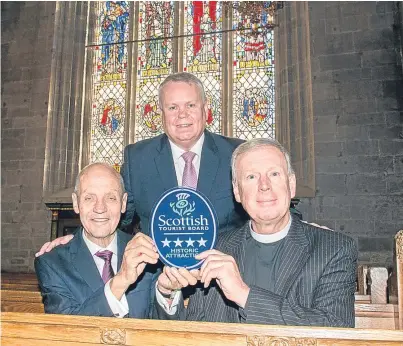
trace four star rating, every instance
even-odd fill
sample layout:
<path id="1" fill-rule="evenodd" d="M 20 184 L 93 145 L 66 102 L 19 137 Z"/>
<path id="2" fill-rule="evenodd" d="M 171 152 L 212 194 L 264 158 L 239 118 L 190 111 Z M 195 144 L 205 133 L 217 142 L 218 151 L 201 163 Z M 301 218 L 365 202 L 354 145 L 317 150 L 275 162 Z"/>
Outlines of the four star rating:
<path id="1" fill-rule="evenodd" d="M 163 239 L 162 241 L 163 247 L 167 247 L 169 248 L 171 247 L 170 244 L 171 242 L 176 244 L 171 246 L 177 247 L 182 247 L 182 243 L 184 242 L 187 244 L 186 247 L 194 247 L 194 243 L 197 242 L 199 243 L 199 247 L 206 247 L 207 240 L 203 239 L 203 237 L 201 237 L 198 241 L 197 239 L 193 240 L 192 240 L 190 236 L 189 239 L 184 241 L 179 239 L 179 237 L 177 237 L 177 239 L 172 241 L 167 239 L 167 236 L 164 241 Z"/>

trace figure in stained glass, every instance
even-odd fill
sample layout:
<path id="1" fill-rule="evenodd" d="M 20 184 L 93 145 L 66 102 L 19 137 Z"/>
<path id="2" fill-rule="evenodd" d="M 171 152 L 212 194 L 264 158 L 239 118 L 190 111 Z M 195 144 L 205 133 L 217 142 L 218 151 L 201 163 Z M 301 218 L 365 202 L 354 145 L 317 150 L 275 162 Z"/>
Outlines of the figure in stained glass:
<path id="1" fill-rule="evenodd" d="M 162 123 L 162 118 L 159 110 L 158 103 L 158 98 L 154 97 L 151 101 L 145 104 L 143 108 L 143 121 L 148 130 L 153 134 L 154 134 L 158 133 L 161 129 Z"/>
<path id="2" fill-rule="evenodd" d="M 259 91 L 252 92 L 251 90 L 246 90 L 244 99 L 240 101 L 243 110 L 242 114 L 242 118 L 246 125 L 252 128 L 258 127 L 266 118 L 268 114 L 268 105 L 267 96 L 263 92 Z"/>
<path id="3" fill-rule="evenodd" d="M 140 2 L 139 9 L 139 23 L 138 36 L 141 41 L 138 45 L 138 57 L 136 87 L 136 107 L 135 118 L 136 116 L 135 137 L 136 141 L 156 136 L 162 132 L 162 125 L 161 114 L 158 105 L 158 87 L 168 74 L 172 72 L 172 59 L 173 55 L 172 48 L 174 29 L 175 12 L 174 9 L 175 3 L 172 1 L 151 1 L 147 2 Z"/>
<path id="4" fill-rule="evenodd" d="M 148 40 L 145 44 L 146 54 L 146 67 L 147 69 L 159 67 L 166 67 L 168 51 L 168 37 L 170 36 L 172 11 L 170 2 L 149 2 L 145 2 L 145 18 L 144 16 L 146 30 L 145 31 L 145 37 Z"/>
<path id="5" fill-rule="evenodd" d="M 129 15 L 126 1 L 106 1 L 101 19 L 101 30 L 102 44 L 106 44 L 120 42 L 124 42 L 127 24 Z M 121 72 L 123 68 L 125 53 L 125 45 L 122 43 L 114 45 L 102 45 L 102 62 L 104 73 L 112 73 L 115 69 L 119 72 Z"/>
<path id="6" fill-rule="evenodd" d="M 233 122 L 233 132 L 236 137 L 247 139 L 259 137 L 274 137 L 274 55 L 273 50 L 272 11 L 270 2 L 238 2 L 233 14 L 233 27 L 240 29 L 237 36 L 234 36 L 234 52 L 235 58 L 233 72 L 234 80 L 233 89 L 235 101 L 234 108 L 234 113 L 236 117 Z"/>
<path id="7" fill-rule="evenodd" d="M 208 101 L 208 107 L 206 123 L 207 123 L 207 129 L 211 130 L 211 125 L 213 125 L 213 123 L 217 114 L 220 114 L 220 99 L 210 93 L 210 91 L 207 91 L 206 94 Z"/>
<path id="8" fill-rule="evenodd" d="M 216 22 L 217 18 L 217 1 L 211 1 L 206 2 L 200 1 L 193 1 L 190 8 L 191 14 L 193 17 L 193 60 L 194 64 L 205 64 L 209 62 L 213 63 L 217 63 L 217 57 L 216 34 L 206 34 L 216 31 L 217 26 Z M 205 34 L 203 35 L 196 35 L 198 34 Z"/>
<path id="9" fill-rule="evenodd" d="M 223 3 L 216 1 L 190 1 L 185 3 L 184 33 L 190 36 L 185 39 L 185 53 L 183 63 L 183 70 L 195 74 L 203 83 L 209 102 L 209 107 L 207 113 L 206 125 L 210 132 L 222 133 L 222 95 L 221 91 L 222 83 L 222 68 L 221 64 L 222 44 L 222 33 L 216 33 L 222 30 L 222 9 Z"/>
<path id="10" fill-rule="evenodd" d="M 106 101 L 103 107 L 102 116 L 100 122 L 100 127 L 104 134 L 111 135 L 115 133 L 121 123 L 122 119 L 122 108 L 116 100 L 111 98 Z"/>

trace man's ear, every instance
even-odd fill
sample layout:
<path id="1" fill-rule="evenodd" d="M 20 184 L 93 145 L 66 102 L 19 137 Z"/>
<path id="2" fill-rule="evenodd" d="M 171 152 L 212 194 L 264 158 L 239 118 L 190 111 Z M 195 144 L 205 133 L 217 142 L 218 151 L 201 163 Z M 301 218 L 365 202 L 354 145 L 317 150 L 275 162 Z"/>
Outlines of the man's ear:
<path id="1" fill-rule="evenodd" d="M 233 181 L 232 183 L 233 187 L 233 190 L 235 198 L 238 203 L 241 203 L 240 195 L 238 185 L 238 183 Z"/>
<path id="2" fill-rule="evenodd" d="M 163 110 L 161 109 L 160 108 L 161 112 L 161 121 L 164 131 L 165 133 L 166 131 L 166 123 L 165 114 Z"/>
<path id="3" fill-rule="evenodd" d="M 207 99 L 204 105 L 204 119 L 205 117 L 204 121 L 206 122 L 208 118 L 209 104 Z"/>
<path id="4" fill-rule="evenodd" d="M 76 214 L 79 214 L 78 197 L 76 194 L 76 193 L 73 192 L 72 195 L 73 208 Z"/>
<path id="5" fill-rule="evenodd" d="M 296 178 L 295 174 L 291 174 L 290 176 L 289 174 L 289 189 L 290 187 L 291 198 L 294 198 L 296 194 Z"/>
<path id="6" fill-rule="evenodd" d="M 128 194 L 126 193 L 124 193 L 122 199 L 122 203 L 121 212 L 122 214 L 126 211 L 127 203 Z"/>

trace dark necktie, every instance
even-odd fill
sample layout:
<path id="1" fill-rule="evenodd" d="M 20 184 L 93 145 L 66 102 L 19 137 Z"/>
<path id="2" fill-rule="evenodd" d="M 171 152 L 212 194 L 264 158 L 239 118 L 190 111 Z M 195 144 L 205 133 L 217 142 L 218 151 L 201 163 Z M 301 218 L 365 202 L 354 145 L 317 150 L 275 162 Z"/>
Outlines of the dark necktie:
<path id="1" fill-rule="evenodd" d="M 195 155 L 197 155 L 193 152 L 190 151 L 183 153 L 182 156 L 185 162 L 185 165 L 182 180 L 182 186 L 185 187 L 189 187 L 195 189 L 196 189 L 197 185 L 197 176 L 195 168 L 192 162 Z"/>
<path id="2" fill-rule="evenodd" d="M 106 283 L 114 276 L 114 274 L 113 269 L 111 263 L 113 252 L 112 252 L 108 250 L 104 250 L 102 251 L 98 251 L 95 255 L 101 258 L 105 261 L 102 273 L 102 278 L 105 284 Z"/>

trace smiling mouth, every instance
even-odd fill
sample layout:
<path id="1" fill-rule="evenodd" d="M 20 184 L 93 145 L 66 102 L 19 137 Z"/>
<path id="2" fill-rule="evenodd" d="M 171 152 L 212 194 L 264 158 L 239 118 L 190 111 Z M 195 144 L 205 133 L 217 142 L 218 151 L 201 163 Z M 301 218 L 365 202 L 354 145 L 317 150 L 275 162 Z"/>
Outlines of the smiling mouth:
<path id="1" fill-rule="evenodd" d="M 176 127 L 181 128 L 186 128 L 191 126 L 193 124 L 179 124 L 181 125 L 176 125 Z"/>
<path id="2" fill-rule="evenodd" d="M 105 222 L 110 220 L 107 218 L 95 218 L 97 219 L 92 219 L 93 222 L 98 222 L 100 223 Z"/>
<path id="3" fill-rule="evenodd" d="M 272 203 L 276 201 L 276 199 L 272 199 L 274 200 L 268 200 L 256 201 L 259 203 L 263 204 Z"/>

